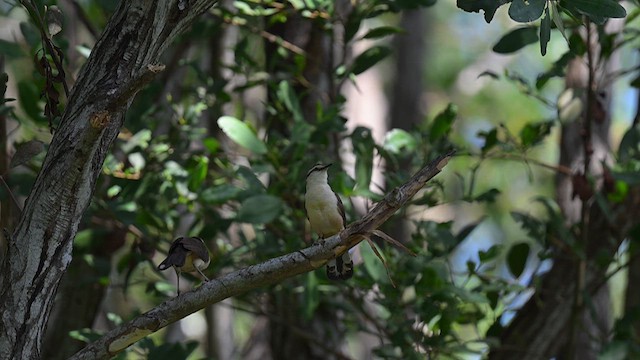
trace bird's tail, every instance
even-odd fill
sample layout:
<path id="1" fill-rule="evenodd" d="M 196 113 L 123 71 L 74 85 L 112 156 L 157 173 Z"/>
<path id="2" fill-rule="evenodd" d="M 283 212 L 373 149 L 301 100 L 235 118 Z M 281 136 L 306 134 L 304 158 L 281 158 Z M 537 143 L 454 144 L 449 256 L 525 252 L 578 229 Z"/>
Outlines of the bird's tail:
<path id="1" fill-rule="evenodd" d="M 353 276 L 353 270 L 354 266 L 350 255 L 347 250 L 345 253 L 338 257 L 334 259 L 329 260 L 326 267 L 327 277 L 331 280 L 347 280 Z"/>

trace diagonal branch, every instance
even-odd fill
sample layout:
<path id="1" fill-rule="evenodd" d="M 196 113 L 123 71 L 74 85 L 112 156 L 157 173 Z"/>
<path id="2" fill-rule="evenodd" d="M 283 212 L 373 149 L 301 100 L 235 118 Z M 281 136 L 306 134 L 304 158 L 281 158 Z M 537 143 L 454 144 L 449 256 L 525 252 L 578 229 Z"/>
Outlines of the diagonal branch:
<path id="1" fill-rule="evenodd" d="M 455 151 L 440 156 L 424 167 L 405 184 L 393 190 L 368 213 L 361 219 L 351 224 L 341 233 L 304 249 L 238 270 L 206 283 L 197 289 L 168 300 L 131 321 L 112 330 L 74 355 L 71 359 L 105 359 L 115 355 L 129 346 L 152 333 L 205 307 L 230 297 L 238 295 L 253 289 L 277 283 L 289 278 L 315 269 L 322 266 L 330 259 L 346 251 L 360 242 L 392 216 L 395 212 L 407 203 L 425 184 L 442 170 Z"/>

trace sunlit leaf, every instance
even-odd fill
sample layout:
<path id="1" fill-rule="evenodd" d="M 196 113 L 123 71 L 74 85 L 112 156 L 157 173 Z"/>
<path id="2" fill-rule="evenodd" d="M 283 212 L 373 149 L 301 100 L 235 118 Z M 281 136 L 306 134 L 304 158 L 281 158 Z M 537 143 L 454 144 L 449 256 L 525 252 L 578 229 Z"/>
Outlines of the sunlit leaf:
<path id="1" fill-rule="evenodd" d="M 412 135 L 404 130 L 400 129 L 392 129 L 386 134 L 384 144 L 383 146 L 385 150 L 396 154 L 402 151 L 411 152 L 416 148 L 418 142 Z"/>
<path id="2" fill-rule="evenodd" d="M 217 120 L 218 125 L 228 137 L 239 145 L 257 154 L 265 154 L 267 151 L 266 145 L 258 138 L 253 130 L 244 122 L 230 116 L 222 116 Z"/>

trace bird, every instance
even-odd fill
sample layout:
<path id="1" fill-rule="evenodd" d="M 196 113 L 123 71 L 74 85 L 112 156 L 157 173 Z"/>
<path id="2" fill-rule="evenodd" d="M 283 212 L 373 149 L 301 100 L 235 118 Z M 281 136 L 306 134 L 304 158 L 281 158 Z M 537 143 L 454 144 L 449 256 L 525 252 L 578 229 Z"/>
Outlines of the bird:
<path id="1" fill-rule="evenodd" d="M 158 265 L 158 269 L 162 271 L 167 269 L 172 266 L 177 273 L 177 293 L 180 294 L 179 281 L 181 272 L 198 272 L 207 282 L 210 279 L 201 271 L 208 267 L 210 263 L 210 259 L 209 252 L 203 240 L 198 237 L 178 237 L 171 245 L 166 259 Z"/>
<path id="2" fill-rule="evenodd" d="M 328 169 L 332 164 L 325 164 L 318 163 L 308 171 L 306 179 L 305 208 L 312 230 L 318 235 L 321 240 L 337 234 L 345 228 L 346 224 L 346 220 L 343 203 L 340 198 L 331 188 L 328 183 Z M 331 280 L 347 280 L 353 276 L 353 262 L 348 250 L 341 255 L 328 261 L 326 269 L 327 277 Z"/>

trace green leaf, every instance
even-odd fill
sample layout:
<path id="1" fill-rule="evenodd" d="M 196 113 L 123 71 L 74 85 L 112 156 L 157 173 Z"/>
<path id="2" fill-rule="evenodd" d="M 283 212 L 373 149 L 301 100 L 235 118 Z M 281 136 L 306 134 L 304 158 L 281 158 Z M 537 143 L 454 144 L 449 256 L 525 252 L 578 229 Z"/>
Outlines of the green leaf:
<path id="1" fill-rule="evenodd" d="M 480 78 L 486 76 L 490 77 L 495 80 L 501 79 L 500 78 L 500 76 L 496 73 L 492 71 L 488 70 L 485 70 L 485 71 L 479 74 L 477 78 Z"/>
<path id="2" fill-rule="evenodd" d="M 239 145 L 247 149 L 256 154 L 265 154 L 267 151 L 266 145 L 258 138 L 253 130 L 245 123 L 231 116 L 222 116 L 217 121 L 218 125 L 228 137 Z"/>
<path id="3" fill-rule="evenodd" d="M 220 144 L 218 140 L 212 137 L 209 137 L 202 140 L 203 144 L 211 154 L 213 154 L 217 153 L 218 149 L 220 148 Z"/>
<path id="4" fill-rule="evenodd" d="M 539 143 L 548 135 L 549 135 L 554 124 L 552 121 L 545 121 L 547 122 L 531 123 L 527 123 L 520 132 L 520 138 L 521 142 L 524 147 L 529 147 L 535 145 Z"/>
<path id="5" fill-rule="evenodd" d="M 512 53 L 522 48 L 527 45 L 534 43 L 538 41 L 538 31 L 537 27 L 532 26 L 530 27 L 520 27 L 504 35 L 493 48 L 494 53 L 507 54 Z"/>
<path id="6" fill-rule="evenodd" d="M 541 21 L 540 26 L 540 47 L 541 55 L 544 56 L 546 55 L 548 42 L 550 41 L 551 24 L 551 20 L 548 7 L 545 10 L 545 15 Z"/>
<path id="7" fill-rule="evenodd" d="M 640 171 L 630 171 L 626 172 L 612 172 L 612 174 L 613 178 L 619 181 L 621 181 L 625 183 L 630 186 L 635 186 L 639 184 L 640 184 Z"/>
<path id="8" fill-rule="evenodd" d="M 557 28 L 565 39 L 568 41 L 568 39 L 565 33 L 564 24 L 563 19 L 562 21 L 561 15 L 558 9 L 555 1 L 550 1 L 549 4 L 550 4 L 551 12 L 552 19 Z"/>
<path id="9" fill-rule="evenodd" d="M 364 246 L 360 246 L 360 252 L 364 265 L 366 271 L 375 282 L 384 282 L 387 277 L 385 269 L 383 264 L 380 260 L 375 254 L 371 247 L 365 242 Z"/>
<path id="10" fill-rule="evenodd" d="M 306 284 L 303 289 L 304 303 L 303 301 L 304 307 L 303 315 L 304 313 L 304 318 L 308 320 L 313 318 L 314 314 L 321 302 L 322 297 L 319 290 L 319 282 L 315 272 L 309 272 L 306 276 Z M 324 271 L 324 267 L 322 270 Z"/>
<path id="11" fill-rule="evenodd" d="M 363 39 L 374 39 L 381 38 L 387 36 L 405 32 L 403 29 L 395 27 L 387 26 L 384 26 L 372 29 L 366 33 L 363 37 Z"/>
<path id="12" fill-rule="evenodd" d="M 633 159 L 640 159 L 640 127 L 636 126 L 631 126 L 624 135 L 620 143 L 618 153 L 619 158 L 621 163 L 627 162 Z"/>
<path id="13" fill-rule="evenodd" d="M 354 7 L 348 16 L 344 31 L 345 32 L 344 37 L 345 37 L 344 41 L 347 42 L 351 41 L 358 31 L 364 18 L 362 11 L 359 7 Z"/>
<path id="14" fill-rule="evenodd" d="M 614 340 L 606 344 L 598 355 L 597 360 L 617 360 L 630 359 L 634 357 L 633 354 L 638 355 L 637 351 L 632 353 L 631 348 L 637 346 L 637 343 L 633 343 L 625 339 L 626 340 Z M 637 312 L 634 319 L 637 321 Z"/>
<path id="15" fill-rule="evenodd" d="M 209 157 L 199 155 L 194 157 L 194 159 L 196 162 L 195 166 L 189 169 L 190 178 L 189 179 L 189 188 L 193 191 L 197 191 L 202 185 L 207 175 L 209 162 Z"/>
<path id="16" fill-rule="evenodd" d="M 74 330 L 69 332 L 69 336 L 74 339 L 82 342 L 89 343 L 93 342 L 100 338 L 102 335 L 101 333 L 88 328 L 83 329 L 79 330 Z"/>
<path id="17" fill-rule="evenodd" d="M 467 238 L 476 228 L 477 226 L 481 224 L 484 219 L 485 218 L 481 218 L 480 220 L 467 225 L 461 229 L 455 237 L 457 242 L 461 242 Z"/>
<path id="18" fill-rule="evenodd" d="M 531 22 L 538 19 L 542 14 L 544 10 L 545 6 L 546 0 L 513 0 L 509 8 L 508 12 L 510 17 L 515 21 L 523 23 Z"/>
<path id="19" fill-rule="evenodd" d="M 561 57 L 561 58 L 554 62 L 554 63 L 550 69 L 544 73 L 538 75 L 536 82 L 536 88 L 539 90 L 543 88 L 546 84 L 548 80 L 554 77 L 562 77 L 564 76 L 567 65 L 575 56 L 570 50 Z"/>
<path id="20" fill-rule="evenodd" d="M 617 2 L 613 0 L 573 0 L 569 3 L 576 8 L 580 12 L 590 17 L 594 21 L 600 18 L 624 18 L 627 14 L 625 9 Z"/>
<path id="21" fill-rule="evenodd" d="M 218 186 L 210 188 L 205 189 L 201 194 L 201 198 L 205 203 L 216 204 L 222 204 L 230 200 L 236 199 L 243 190 L 237 187 L 230 184 L 223 184 Z"/>
<path id="22" fill-rule="evenodd" d="M 488 202 L 490 203 L 495 202 L 496 196 L 500 195 L 501 191 L 495 188 L 491 188 L 491 189 L 477 196 L 476 196 L 474 200 L 480 202 Z"/>
<path id="23" fill-rule="evenodd" d="M 112 198 L 116 196 L 122 191 L 122 187 L 118 185 L 114 185 L 110 187 L 109 188 L 107 191 L 107 196 L 110 198 Z"/>
<path id="24" fill-rule="evenodd" d="M 37 86 L 35 82 L 31 80 L 32 81 L 18 81 L 18 98 L 20 99 L 20 103 L 23 109 L 27 114 L 32 119 L 36 121 L 43 121 L 45 120 L 42 113 L 40 97 L 40 91 Z"/>
<path id="25" fill-rule="evenodd" d="M 501 249 L 502 249 L 502 245 L 494 245 L 485 251 L 486 250 L 482 250 L 478 251 L 478 253 L 479 259 L 481 263 L 485 263 L 496 258 L 499 254 Z"/>
<path id="26" fill-rule="evenodd" d="M 179 342 L 173 343 L 164 343 L 160 345 L 152 347 L 146 356 L 146 360 L 164 360 L 181 359 L 185 359 L 189 358 L 190 354 L 197 348 L 198 342 L 194 341 L 190 341 L 183 344 Z"/>
<path id="27" fill-rule="evenodd" d="M 260 194 L 265 192 L 265 186 L 256 175 L 253 170 L 245 166 L 239 166 L 237 170 L 237 175 L 247 184 L 249 192 L 253 194 Z"/>
<path id="28" fill-rule="evenodd" d="M 28 45 L 32 48 L 34 48 L 39 45 L 41 41 L 41 37 L 39 32 L 32 23 L 26 22 L 20 22 L 20 28 L 21 32 L 25 39 Z"/>
<path id="29" fill-rule="evenodd" d="M 281 81 L 278 86 L 277 97 L 282 101 L 285 106 L 292 114 L 295 121 L 300 122 L 304 121 L 304 119 L 300 105 L 299 100 L 294 90 L 291 86 L 290 82 L 286 81 Z"/>
<path id="30" fill-rule="evenodd" d="M 417 145 L 417 140 L 409 133 L 404 130 L 400 129 L 393 129 L 386 134 L 383 146 L 385 150 L 390 152 L 396 154 L 400 153 L 401 151 L 410 152 L 414 151 Z"/>
<path id="31" fill-rule="evenodd" d="M 498 129 L 494 128 L 489 131 L 481 131 L 478 133 L 478 137 L 485 138 L 485 142 L 481 150 L 483 154 L 486 154 L 490 149 L 494 147 L 498 144 L 497 134 L 497 130 Z"/>
<path id="32" fill-rule="evenodd" d="M 478 12 L 483 9 L 484 13 L 484 18 L 487 23 L 490 23 L 497 9 L 501 6 L 505 4 L 510 2 L 512 0 L 457 0 L 457 6 L 461 9 L 468 12 Z"/>
<path id="33" fill-rule="evenodd" d="M 400 9 L 404 10 L 405 9 L 416 9 L 422 7 L 426 7 L 431 6 L 435 4 L 437 0 L 397 0 L 396 3 Z"/>
<path id="34" fill-rule="evenodd" d="M 521 226 L 527 233 L 532 239 L 544 239 L 546 234 L 546 224 L 543 222 L 527 214 L 519 212 L 513 211 L 511 214 L 512 218 L 521 225 Z"/>
<path id="35" fill-rule="evenodd" d="M 393 51 L 389 48 L 384 46 L 375 46 L 368 49 L 358 56 L 354 61 L 351 72 L 355 75 L 361 74 L 388 56 Z"/>
<path id="36" fill-rule="evenodd" d="M 270 195 L 264 194 L 251 197 L 243 201 L 237 215 L 237 221 L 242 222 L 256 224 L 261 224 L 268 223 L 278 217 L 282 210 L 283 204 L 280 198 Z"/>
<path id="37" fill-rule="evenodd" d="M 438 114 L 435 118 L 429 134 L 429 140 L 432 142 L 444 137 L 449 134 L 453 123 L 457 115 L 457 106 L 450 103 L 445 110 Z"/>
<path id="38" fill-rule="evenodd" d="M 507 257 L 507 264 L 511 273 L 517 278 L 521 276 L 526 266 L 526 265 L 530 250 L 530 245 L 524 242 L 520 242 L 510 248 Z"/>
<path id="39" fill-rule="evenodd" d="M 368 189 L 372 178 L 373 164 L 375 145 L 370 129 L 365 127 L 357 127 L 350 136 L 356 158 L 355 171 L 356 182 L 358 189 Z"/>
<path id="40" fill-rule="evenodd" d="M 143 129 L 138 132 L 128 139 L 126 143 L 121 146 L 121 150 L 125 153 L 129 153 L 137 147 L 144 149 L 148 148 L 150 142 L 152 137 L 152 132 L 148 129 Z"/>
<path id="41" fill-rule="evenodd" d="M 0 40 L 0 53 L 1 53 L 7 57 L 7 59 L 18 59 L 24 56 L 25 54 L 24 53 L 18 44 L 1 39 Z"/>

